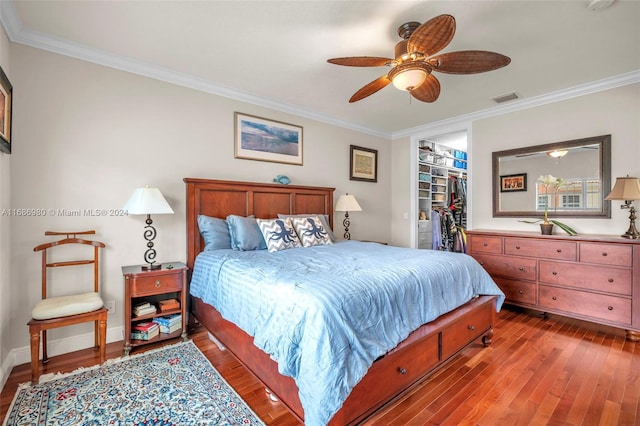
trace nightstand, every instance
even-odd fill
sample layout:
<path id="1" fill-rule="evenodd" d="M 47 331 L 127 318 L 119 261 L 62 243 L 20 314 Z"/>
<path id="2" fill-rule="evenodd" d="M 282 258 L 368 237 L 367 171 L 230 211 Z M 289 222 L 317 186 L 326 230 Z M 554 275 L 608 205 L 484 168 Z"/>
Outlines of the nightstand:
<path id="1" fill-rule="evenodd" d="M 128 355 L 132 348 L 172 338 L 181 337 L 185 342 L 187 338 L 187 308 L 187 266 L 180 262 L 169 262 L 162 264 L 160 269 L 154 270 L 142 270 L 142 265 L 126 266 L 122 267 L 125 290 L 125 306 L 124 313 L 125 317 L 124 356 Z M 160 333 L 156 336 L 148 340 L 131 339 L 132 328 L 138 323 L 151 322 L 154 318 L 181 313 L 181 328 L 170 333 Z M 157 308 L 157 312 L 136 316 L 134 312 L 134 307 L 143 303 L 148 303 L 153 305 Z M 162 300 L 178 299 L 179 307 L 161 311 L 159 306 Z"/>

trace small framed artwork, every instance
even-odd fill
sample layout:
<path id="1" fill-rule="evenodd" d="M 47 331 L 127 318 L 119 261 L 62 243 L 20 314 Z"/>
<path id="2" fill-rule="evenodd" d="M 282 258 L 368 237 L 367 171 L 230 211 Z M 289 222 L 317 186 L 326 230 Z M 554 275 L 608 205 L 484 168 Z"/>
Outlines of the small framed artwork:
<path id="1" fill-rule="evenodd" d="M 0 150 L 11 155 L 11 132 L 12 110 L 12 86 L 2 68 L 0 66 Z"/>
<path id="2" fill-rule="evenodd" d="M 350 145 L 350 180 L 373 182 L 377 182 L 377 165 L 378 150 L 367 148 Z"/>
<path id="3" fill-rule="evenodd" d="M 508 192 L 527 191 L 527 173 L 520 173 L 522 174 L 504 175 L 500 175 L 500 192 Z"/>
<path id="4" fill-rule="evenodd" d="M 282 163 L 297 165 L 303 165 L 303 127 L 249 115 L 235 112 L 235 158 Z"/>

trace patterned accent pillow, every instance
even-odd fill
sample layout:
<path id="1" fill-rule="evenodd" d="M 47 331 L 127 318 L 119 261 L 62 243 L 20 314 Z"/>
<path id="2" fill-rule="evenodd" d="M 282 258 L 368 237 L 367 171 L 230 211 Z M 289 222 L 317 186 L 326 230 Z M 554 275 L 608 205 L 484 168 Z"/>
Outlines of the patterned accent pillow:
<path id="1" fill-rule="evenodd" d="M 318 245 L 332 244 L 331 238 L 321 220 L 318 216 L 310 216 L 306 217 L 296 217 L 291 219 L 294 228 L 298 235 L 303 247 L 308 247 Z"/>
<path id="2" fill-rule="evenodd" d="M 258 225 L 266 243 L 269 252 L 274 252 L 297 247 L 301 247 L 301 245 L 297 235 L 293 227 L 292 227 L 290 219 L 257 219 Z"/>

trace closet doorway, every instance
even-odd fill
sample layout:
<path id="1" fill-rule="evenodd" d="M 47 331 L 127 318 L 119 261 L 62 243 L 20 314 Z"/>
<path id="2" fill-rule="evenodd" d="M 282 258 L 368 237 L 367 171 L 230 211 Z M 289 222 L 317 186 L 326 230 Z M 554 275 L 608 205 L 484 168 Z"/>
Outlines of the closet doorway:
<path id="1" fill-rule="evenodd" d="M 461 231 L 465 230 L 467 226 L 467 205 L 468 135 L 465 130 L 417 139 L 417 197 L 418 217 L 416 229 L 417 234 L 416 243 L 417 248 L 450 251 L 465 251 L 464 242 Z"/>

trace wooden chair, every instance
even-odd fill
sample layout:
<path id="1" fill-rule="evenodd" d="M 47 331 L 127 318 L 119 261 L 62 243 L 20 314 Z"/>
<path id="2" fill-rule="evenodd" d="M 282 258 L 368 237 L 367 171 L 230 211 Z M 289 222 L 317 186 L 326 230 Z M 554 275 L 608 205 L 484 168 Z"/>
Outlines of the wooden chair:
<path id="1" fill-rule="evenodd" d="M 106 360 L 106 325 L 108 312 L 99 294 L 99 249 L 105 247 L 105 243 L 80 238 L 76 235 L 84 235 L 95 234 L 94 230 L 78 232 L 60 232 L 46 231 L 45 236 L 66 236 L 60 240 L 39 245 L 33 251 L 42 251 L 42 300 L 35 305 L 32 312 L 32 319 L 28 322 L 30 337 L 31 359 L 31 377 L 32 383 L 37 383 L 40 375 L 39 362 L 40 333 L 42 332 L 43 364 L 48 363 L 47 346 L 47 330 L 92 321 L 94 322 L 94 345 L 100 349 L 100 364 Z M 93 265 L 94 281 L 92 292 L 47 298 L 47 272 L 49 268 L 54 268 L 80 265 Z M 81 245 L 93 247 L 93 258 L 88 259 L 48 262 L 47 257 L 48 253 L 51 249 L 67 245 Z"/>

